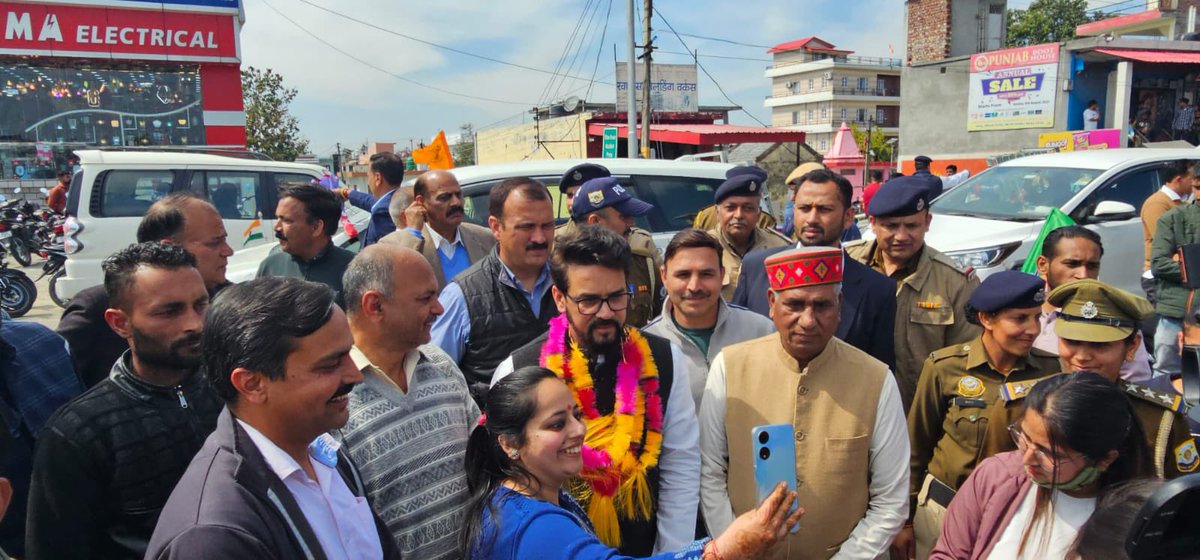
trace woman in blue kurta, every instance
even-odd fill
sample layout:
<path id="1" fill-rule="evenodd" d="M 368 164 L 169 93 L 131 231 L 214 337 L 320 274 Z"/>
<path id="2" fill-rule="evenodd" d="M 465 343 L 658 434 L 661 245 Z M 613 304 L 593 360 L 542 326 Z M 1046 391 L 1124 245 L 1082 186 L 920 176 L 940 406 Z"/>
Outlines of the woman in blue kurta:
<path id="1" fill-rule="evenodd" d="M 519 368 L 490 389 L 486 402 L 488 412 L 471 434 L 466 454 L 466 471 L 471 496 L 462 541 L 464 556 L 474 560 L 524 560 L 531 559 L 614 560 L 626 558 L 597 539 L 586 512 L 563 490 L 561 485 L 581 471 L 585 428 L 574 395 L 552 371 L 538 367 Z M 796 493 L 786 493 L 782 483 L 759 508 L 740 517 L 720 536 L 691 543 L 686 549 L 652 556 L 654 560 L 679 559 L 723 559 L 757 557 L 783 539 L 804 513 L 801 507 L 789 517 L 787 513 Z"/>

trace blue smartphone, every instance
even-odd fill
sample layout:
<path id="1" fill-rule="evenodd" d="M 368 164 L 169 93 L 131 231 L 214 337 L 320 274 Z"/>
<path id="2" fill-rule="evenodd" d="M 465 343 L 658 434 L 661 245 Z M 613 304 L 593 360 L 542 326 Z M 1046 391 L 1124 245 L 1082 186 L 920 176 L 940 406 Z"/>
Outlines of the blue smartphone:
<path id="1" fill-rule="evenodd" d="M 793 424 L 776 424 L 753 427 L 752 432 L 752 447 L 754 454 L 754 469 L 758 503 L 761 504 L 772 492 L 780 482 L 786 483 L 787 491 L 795 491 L 797 478 L 796 471 L 796 456 Z M 788 513 L 794 512 L 799 506 L 798 502 L 793 502 Z M 790 530 L 795 533 L 799 528 L 798 524 Z"/>

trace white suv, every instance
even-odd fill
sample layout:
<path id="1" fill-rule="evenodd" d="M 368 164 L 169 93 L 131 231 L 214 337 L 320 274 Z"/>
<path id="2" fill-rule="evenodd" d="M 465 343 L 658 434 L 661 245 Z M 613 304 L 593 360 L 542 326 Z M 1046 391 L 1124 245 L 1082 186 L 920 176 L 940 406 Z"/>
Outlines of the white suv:
<path id="1" fill-rule="evenodd" d="M 153 202 L 173 192 L 190 191 L 211 201 L 223 217 L 233 250 L 275 243 L 271 222 L 277 202 L 277 184 L 291 181 L 309 182 L 322 176 L 325 170 L 317 165 L 268 161 L 187 152 L 79 150 L 74 153 L 80 158 L 81 171 L 74 175 L 68 197 L 65 248 L 69 255 L 65 275 L 57 284 L 59 296 L 65 300 L 82 290 L 103 283 L 102 260 L 118 250 L 136 241 L 136 230 L 142 217 Z"/>

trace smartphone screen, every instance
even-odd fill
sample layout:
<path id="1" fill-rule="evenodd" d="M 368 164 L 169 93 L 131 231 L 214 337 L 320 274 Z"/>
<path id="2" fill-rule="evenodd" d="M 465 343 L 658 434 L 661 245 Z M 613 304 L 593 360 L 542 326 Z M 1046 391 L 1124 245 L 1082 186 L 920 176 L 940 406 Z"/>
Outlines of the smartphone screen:
<path id="1" fill-rule="evenodd" d="M 752 447 L 754 454 L 754 468 L 758 503 L 762 503 L 780 482 L 786 483 L 788 491 L 796 491 L 796 458 L 794 432 L 792 424 L 777 424 L 752 427 Z M 800 505 L 794 501 L 791 507 L 792 512 Z M 798 529 L 799 524 L 792 529 L 793 534 Z"/>

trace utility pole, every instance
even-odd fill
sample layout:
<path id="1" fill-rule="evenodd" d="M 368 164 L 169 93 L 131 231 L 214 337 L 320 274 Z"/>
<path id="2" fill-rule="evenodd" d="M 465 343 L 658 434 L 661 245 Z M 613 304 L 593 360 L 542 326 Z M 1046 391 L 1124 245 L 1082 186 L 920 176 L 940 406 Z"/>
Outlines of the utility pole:
<path id="1" fill-rule="evenodd" d="M 628 38 L 627 49 L 627 87 L 626 91 L 627 107 L 627 158 L 636 159 L 638 150 L 637 132 L 636 98 L 635 93 L 636 56 L 634 52 L 635 46 L 635 29 L 634 0 L 628 0 L 627 31 Z"/>
<path id="2" fill-rule="evenodd" d="M 644 66 L 643 103 L 642 112 L 641 154 L 643 158 L 650 159 L 650 131 L 652 72 L 652 31 L 651 26 L 652 8 L 652 0 L 644 0 L 643 51 L 642 57 Z"/>
<path id="3" fill-rule="evenodd" d="M 867 124 L 868 124 L 867 133 L 865 141 L 865 159 L 866 163 L 864 171 L 863 185 L 869 184 L 870 170 L 872 159 L 871 153 L 872 137 L 872 128 L 874 116 L 868 115 Z"/>

